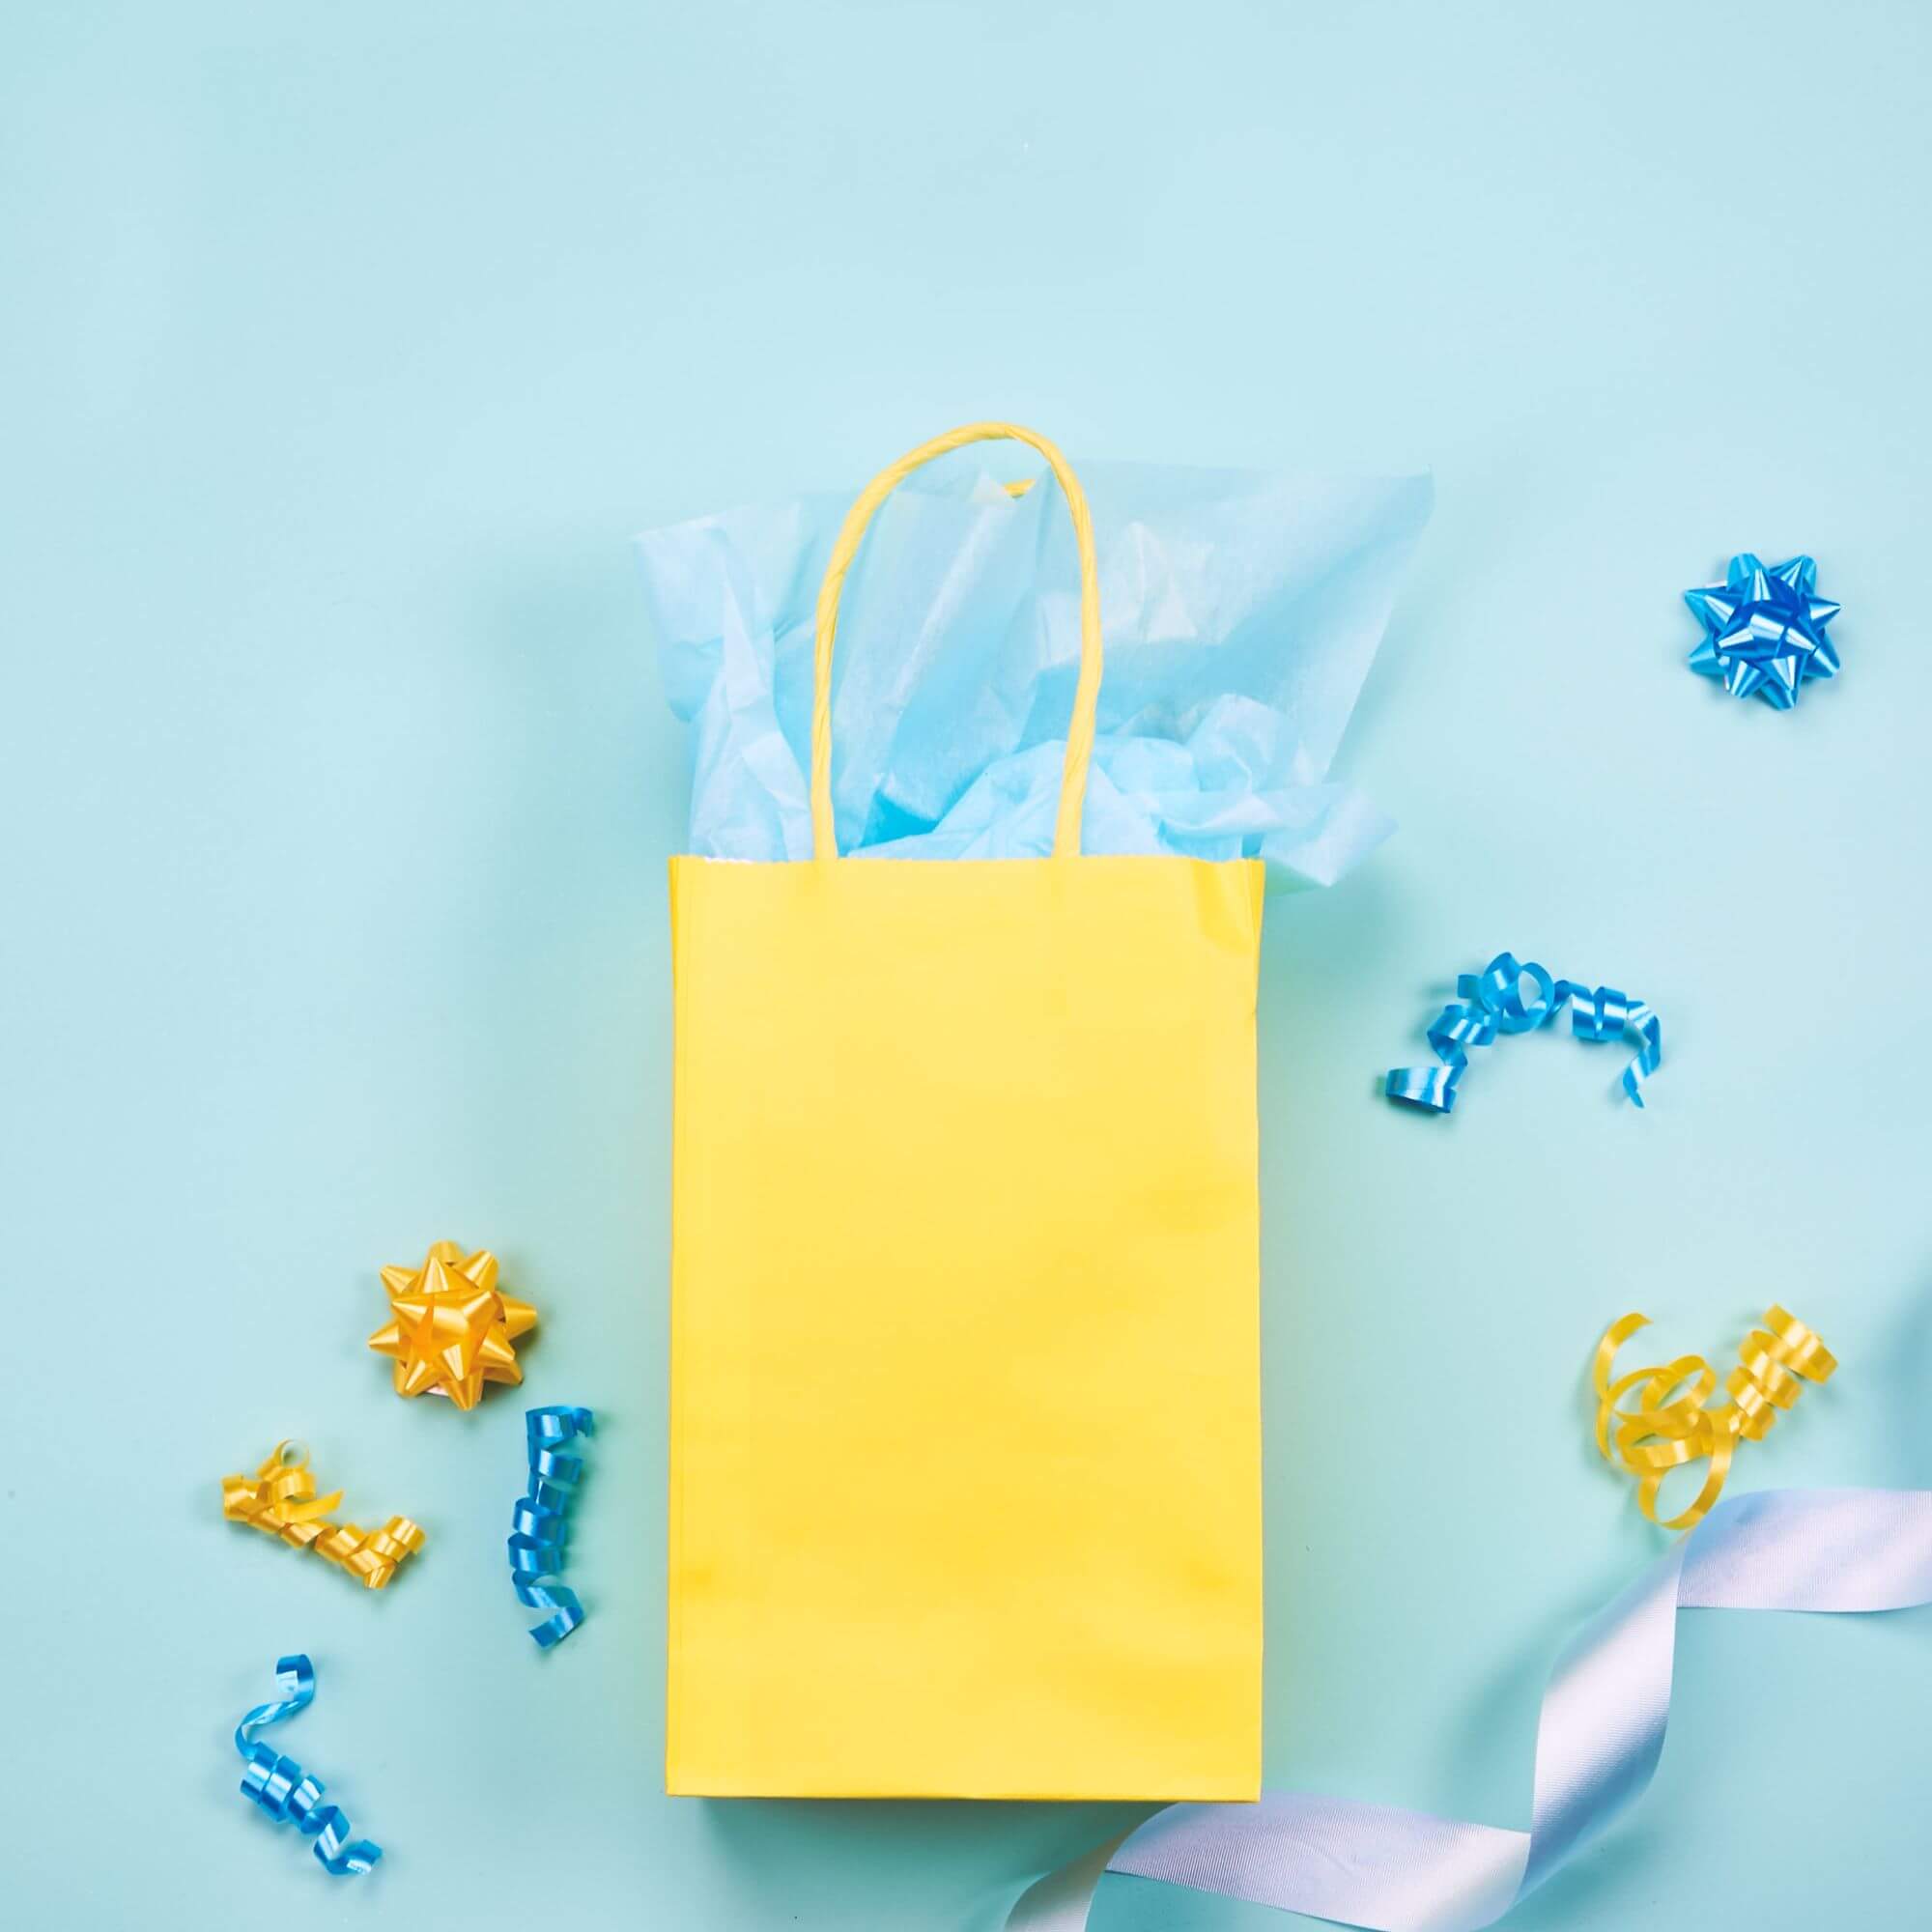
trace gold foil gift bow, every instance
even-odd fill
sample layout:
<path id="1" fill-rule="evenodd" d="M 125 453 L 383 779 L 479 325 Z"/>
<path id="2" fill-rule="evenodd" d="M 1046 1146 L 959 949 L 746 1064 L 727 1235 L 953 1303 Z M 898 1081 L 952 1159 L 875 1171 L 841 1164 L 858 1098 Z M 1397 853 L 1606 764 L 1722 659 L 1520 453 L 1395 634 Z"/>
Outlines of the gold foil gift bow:
<path id="1" fill-rule="evenodd" d="M 423 1546 L 426 1532 L 408 1517 L 392 1516 L 381 1530 L 365 1531 L 354 1522 L 337 1523 L 328 1518 L 342 1498 L 340 1490 L 318 1497 L 305 1445 L 286 1438 L 277 1444 L 252 1477 L 237 1474 L 222 1478 L 223 1517 L 248 1524 L 299 1549 L 309 1549 L 359 1578 L 371 1590 L 385 1587 L 402 1562 Z"/>
<path id="2" fill-rule="evenodd" d="M 1638 1503 L 1647 1519 L 1669 1530 L 1690 1529 L 1705 1517 L 1722 1491 L 1740 1440 L 1762 1441 L 1780 1412 L 1793 1407 L 1804 1382 L 1823 1383 L 1837 1364 L 1815 1332 L 1776 1304 L 1740 1347 L 1740 1364 L 1725 1379 L 1726 1400 L 1712 1407 L 1704 1406 L 1718 1386 L 1718 1373 L 1700 1355 L 1683 1355 L 1664 1365 L 1635 1369 L 1612 1379 L 1611 1364 L 1623 1343 L 1650 1321 L 1644 1314 L 1631 1313 L 1609 1326 L 1597 1348 L 1591 1383 L 1598 1400 L 1596 1441 L 1602 1455 L 1638 1479 Z M 1702 1488 L 1688 1509 L 1662 1521 L 1655 1513 L 1659 1491 L 1670 1470 L 1707 1457 L 1711 1463 Z M 1618 1406 L 1633 1390 L 1637 1391 L 1634 1409 Z"/>
<path id="3" fill-rule="evenodd" d="M 390 1299 L 392 1320 L 369 1338 L 369 1348 L 394 1357 L 394 1388 L 403 1397 L 430 1393 L 446 1396 L 465 1411 L 476 1406 L 486 1382 L 520 1383 L 523 1378 L 511 1343 L 537 1324 L 535 1308 L 497 1290 L 498 1261 L 487 1248 L 466 1256 L 458 1243 L 440 1240 L 430 1249 L 423 1267 L 384 1266 L 381 1277 Z"/>

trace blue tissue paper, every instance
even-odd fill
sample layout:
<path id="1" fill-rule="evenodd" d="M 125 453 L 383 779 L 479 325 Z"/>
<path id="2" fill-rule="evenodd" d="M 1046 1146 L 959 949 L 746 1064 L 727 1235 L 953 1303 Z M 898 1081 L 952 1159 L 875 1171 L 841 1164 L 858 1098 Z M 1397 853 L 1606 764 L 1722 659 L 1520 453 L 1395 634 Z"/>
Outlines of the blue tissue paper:
<path id="1" fill-rule="evenodd" d="M 1432 506 L 1427 475 L 1348 480 L 1076 461 L 1092 505 L 1099 561 L 1105 665 L 1083 827 L 1083 851 L 1263 857 L 1273 886 L 1329 885 L 1393 830 L 1390 820 L 1326 774 L 1385 626 L 1399 579 Z M 1065 503 L 1050 477 L 1015 498 L 982 460 L 964 457 L 918 471 L 880 509 L 845 584 L 833 674 L 833 793 L 840 851 L 868 857 L 937 860 L 1037 857 L 1049 852 L 1079 653 L 1077 555 Z M 638 540 L 671 707 L 696 727 L 689 850 L 717 858 L 773 861 L 811 856 L 808 782 L 814 601 L 828 553 L 855 491 L 725 512 L 649 532 Z"/>

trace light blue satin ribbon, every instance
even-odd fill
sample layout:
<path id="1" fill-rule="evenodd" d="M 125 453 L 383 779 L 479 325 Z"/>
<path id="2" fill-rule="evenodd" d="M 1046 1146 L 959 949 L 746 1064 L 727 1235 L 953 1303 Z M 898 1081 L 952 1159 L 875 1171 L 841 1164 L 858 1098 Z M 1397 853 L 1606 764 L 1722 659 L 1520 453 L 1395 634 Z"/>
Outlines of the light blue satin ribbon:
<path id="1" fill-rule="evenodd" d="M 1444 1113 L 1452 1111 L 1458 1087 L 1468 1065 L 1468 1047 L 1491 1045 L 1499 1035 L 1530 1032 L 1555 1017 L 1569 1004 L 1574 1037 L 1595 1042 L 1634 1037 L 1640 1049 L 1622 1073 L 1622 1087 L 1633 1104 L 1643 1107 L 1642 1086 L 1661 1063 L 1661 1021 L 1646 1004 L 1616 989 L 1553 979 L 1538 962 L 1519 963 L 1511 952 L 1498 953 L 1479 975 L 1462 974 L 1457 980 L 1458 1002 L 1446 1006 L 1427 1034 L 1442 1066 L 1392 1068 L 1386 1076 L 1385 1093 L 1390 1099 Z M 1534 991 L 1524 998 L 1525 980 Z"/>
<path id="2" fill-rule="evenodd" d="M 366 1874 L 382 1857 L 381 1847 L 365 1839 L 350 1840 L 350 1822 L 337 1805 L 323 1804 L 323 1781 L 305 1774 L 298 1763 L 255 1741 L 261 1729 L 299 1713 L 313 1700 L 317 1679 L 310 1659 L 304 1653 L 279 1657 L 275 1672 L 281 1698 L 250 1710 L 235 1731 L 236 1747 L 248 1762 L 239 1789 L 278 1822 L 293 1822 L 313 1840 L 315 1857 L 332 1876 Z"/>
<path id="3" fill-rule="evenodd" d="M 1122 1872 L 1382 1932 L 1473 1932 L 1490 1925 L 1606 1831 L 1648 1785 L 1662 1751 L 1679 1608 L 1865 1613 L 1932 1605 L 1932 1491 L 1787 1490 L 1731 1496 L 1570 1637 L 1550 1676 L 1538 1724 L 1531 1828 L 1525 1833 L 1361 1802 L 1289 1792 L 1265 1793 L 1256 1805 L 1181 1804 L 1165 1808 L 1122 1839 L 1035 1884 L 1012 1907 L 1006 1932 L 1085 1932 L 1101 1870 Z"/>
<path id="4" fill-rule="evenodd" d="M 582 1624 L 586 1614 L 574 1591 L 554 1579 L 564 1569 L 569 1512 L 584 1468 L 582 1457 L 561 1452 L 559 1444 L 594 1434 L 594 1413 L 584 1407 L 548 1406 L 526 1410 L 527 1492 L 514 1507 L 508 1552 L 516 1595 L 525 1606 L 553 1612 L 528 1632 L 540 1650 L 552 1648 Z"/>

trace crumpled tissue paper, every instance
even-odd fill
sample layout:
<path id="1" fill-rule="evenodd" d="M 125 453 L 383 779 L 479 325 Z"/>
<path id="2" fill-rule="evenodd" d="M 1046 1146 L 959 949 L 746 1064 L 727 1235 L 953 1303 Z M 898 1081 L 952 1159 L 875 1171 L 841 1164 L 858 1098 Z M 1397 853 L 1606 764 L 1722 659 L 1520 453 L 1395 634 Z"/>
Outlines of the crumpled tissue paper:
<path id="1" fill-rule="evenodd" d="M 1271 886 L 1330 885 L 1394 829 L 1363 797 L 1326 777 L 1433 499 L 1427 475 L 1345 480 L 1112 463 L 1076 464 L 1092 504 L 1099 560 L 1105 665 L 1084 821 L 1083 851 L 1264 858 Z M 847 582 L 833 669 L 833 793 L 840 851 L 888 859 L 1043 857 L 1051 848 L 1065 736 L 1078 667 L 1078 565 L 1066 508 L 1050 477 L 1015 497 L 984 464 L 957 461 L 918 471 L 881 508 Z M 825 562 L 852 492 L 721 513 L 648 532 L 638 541 L 671 704 L 696 730 L 688 850 L 724 859 L 770 861 L 810 858 L 809 761 L 814 601 Z"/>

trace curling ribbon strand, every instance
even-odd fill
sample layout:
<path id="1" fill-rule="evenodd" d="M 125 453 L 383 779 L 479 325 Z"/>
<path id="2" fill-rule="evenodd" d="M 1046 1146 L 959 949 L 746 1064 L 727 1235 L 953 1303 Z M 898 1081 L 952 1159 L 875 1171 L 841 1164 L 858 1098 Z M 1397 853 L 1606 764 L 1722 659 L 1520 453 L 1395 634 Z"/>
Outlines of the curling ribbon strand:
<path id="1" fill-rule="evenodd" d="M 1662 1753 L 1669 1706 L 1677 1612 L 1685 1608 L 1866 1613 L 1932 1605 L 1932 1491 L 1783 1490 L 1728 1497 L 1571 1636 L 1553 1668 L 1538 1721 L 1531 1827 L 1526 1833 L 1388 1806 L 1296 1792 L 1265 1792 L 1256 1805 L 1183 1804 L 1169 1806 L 1130 1832 L 1103 1868 L 1382 1932 L 1481 1932 L 1599 1838 L 1647 1787 Z M 1006 1932 L 1086 1932 L 1098 1869 L 1092 1854 L 1032 1886 L 1009 1912 Z"/>
<path id="2" fill-rule="evenodd" d="M 277 1822 L 293 1822 L 314 1841 L 312 1849 L 326 1870 L 335 1877 L 367 1873 L 382 1857 L 381 1847 L 366 1839 L 350 1839 L 350 1821 L 337 1805 L 322 1804 L 325 1786 L 293 1760 L 255 1741 L 260 1730 L 299 1713 L 314 1699 L 316 1680 L 313 1665 L 305 1653 L 280 1657 L 275 1664 L 279 1699 L 249 1710 L 235 1732 L 236 1747 L 247 1762 L 239 1789 Z"/>
<path id="3" fill-rule="evenodd" d="M 1591 1384 L 1598 1400 L 1596 1441 L 1602 1455 L 1638 1479 L 1638 1503 L 1647 1520 L 1668 1530 L 1690 1529 L 1706 1516 L 1721 1492 L 1740 1440 L 1762 1441 L 1781 1410 L 1792 1408 L 1805 1381 L 1823 1383 L 1837 1364 L 1817 1334 L 1776 1304 L 1740 1348 L 1740 1363 L 1725 1381 L 1727 1400 L 1711 1408 L 1705 1406 L 1717 1389 L 1718 1374 L 1702 1357 L 1688 1354 L 1663 1365 L 1635 1369 L 1612 1379 L 1611 1365 L 1623 1343 L 1648 1323 L 1648 1317 L 1633 1312 L 1610 1325 L 1597 1347 Z M 1672 1469 L 1709 1458 L 1705 1482 L 1693 1501 L 1675 1517 L 1660 1520 L 1655 1510 L 1662 1484 Z M 1628 1410 L 1618 1405 L 1634 1390 L 1637 1406 Z"/>
<path id="4" fill-rule="evenodd" d="M 251 1478 L 237 1473 L 221 1479 L 223 1517 L 247 1524 L 300 1548 L 310 1549 L 373 1589 L 384 1588 L 404 1560 L 422 1547 L 427 1537 L 421 1526 L 406 1517 L 392 1516 L 381 1530 L 366 1531 L 353 1521 L 338 1524 L 327 1519 L 342 1497 L 340 1490 L 318 1498 L 305 1445 L 287 1438 L 275 1446 Z"/>
<path id="5" fill-rule="evenodd" d="M 563 1452 L 561 1446 L 577 1437 L 594 1435 L 594 1414 L 589 1408 L 554 1406 L 526 1410 L 527 1492 L 514 1506 L 508 1552 L 516 1597 L 526 1607 L 552 1612 L 528 1632 L 540 1650 L 550 1650 L 582 1623 L 585 1613 L 575 1592 L 556 1579 L 564 1569 L 569 1515 L 583 1469 L 582 1457 Z"/>
<path id="6" fill-rule="evenodd" d="M 1661 1021 L 1646 1004 L 1616 989 L 1555 979 L 1538 962 L 1520 963 L 1508 951 L 1494 956 L 1481 974 L 1458 977 L 1456 1002 L 1446 1005 L 1426 1035 L 1441 1065 L 1435 1067 L 1404 1067 L 1389 1070 L 1384 1089 L 1387 1098 L 1445 1114 L 1453 1111 L 1458 1088 L 1469 1065 L 1467 1048 L 1492 1045 L 1498 1035 L 1530 1032 L 1553 1019 L 1568 1004 L 1575 1037 L 1595 1042 L 1634 1038 L 1639 1050 L 1623 1070 L 1621 1084 L 1632 1103 L 1643 1107 L 1642 1087 L 1661 1063 Z M 1532 988 L 1530 998 L 1524 998 L 1525 981 Z"/>
<path id="7" fill-rule="evenodd" d="M 318 1498 L 305 1445 L 286 1438 L 275 1445 L 251 1478 L 239 1474 L 222 1477 L 222 1506 L 225 1519 L 245 1522 L 298 1548 L 308 1548 L 325 1532 L 327 1516 L 342 1500 L 340 1490 Z"/>

